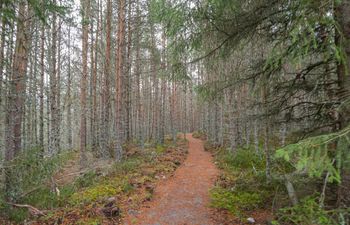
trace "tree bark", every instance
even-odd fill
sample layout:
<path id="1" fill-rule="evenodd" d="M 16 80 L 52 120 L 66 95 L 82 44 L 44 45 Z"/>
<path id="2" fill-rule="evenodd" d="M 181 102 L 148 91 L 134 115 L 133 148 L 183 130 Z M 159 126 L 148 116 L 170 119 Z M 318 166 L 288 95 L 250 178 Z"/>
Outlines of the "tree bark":
<path id="1" fill-rule="evenodd" d="M 7 137 L 6 139 L 5 158 L 5 162 L 9 162 L 14 159 L 15 156 L 17 156 L 21 149 L 21 138 L 23 114 L 24 110 L 25 92 L 25 79 L 27 70 L 28 54 L 28 46 L 29 40 L 28 36 L 29 34 L 25 32 L 28 25 L 29 27 L 29 22 L 26 17 L 27 13 L 27 5 L 24 1 L 20 2 L 18 12 L 16 40 L 11 81 L 10 82 L 10 89 L 8 101 L 8 109 L 7 114 L 8 126 L 6 132 Z M 9 193 L 11 189 L 10 181 L 11 177 L 10 173 L 6 173 L 5 182 L 5 193 Z"/>
<path id="2" fill-rule="evenodd" d="M 349 100 L 350 94 L 350 41 L 350 0 L 344 0 L 336 5 L 335 12 L 335 18 L 339 25 L 340 33 L 336 33 L 336 43 L 339 48 L 343 51 L 343 61 L 338 64 L 337 73 L 338 92 L 337 94 L 339 102 L 344 102 Z M 350 204 L 350 199 L 348 196 L 350 189 L 350 172 L 343 166 L 341 170 L 342 183 L 340 184 L 337 192 L 338 196 L 337 205 L 340 206 L 346 206 Z M 349 104 L 345 103 L 337 113 L 336 118 L 338 120 L 336 129 L 338 130 L 342 129 L 347 126 L 348 126 L 350 118 L 350 109 Z M 348 154 L 348 152 L 343 152 L 345 158 L 345 154 Z"/>
<path id="3" fill-rule="evenodd" d="M 124 74 L 123 76 L 124 69 L 123 71 L 124 62 L 123 60 L 125 36 L 124 32 L 125 22 L 125 0 L 119 0 L 118 27 L 117 35 L 118 39 L 117 47 L 116 66 L 116 75 L 115 79 L 116 95 L 115 111 L 116 117 L 115 116 L 116 127 L 115 152 L 115 157 L 116 161 L 120 161 L 122 157 L 122 136 L 123 138 L 122 132 L 122 128 L 123 120 L 122 122 L 123 114 L 122 116 L 123 111 L 122 104 L 123 82 L 122 84 Z"/>
<path id="4" fill-rule="evenodd" d="M 81 166 L 86 166 L 86 139 L 87 133 L 86 135 L 87 130 L 86 115 L 87 113 L 86 96 L 88 69 L 87 60 L 88 62 L 88 42 L 89 16 L 88 12 L 90 5 L 90 0 L 81 0 L 82 12 L 82 30 L 83 34 L 82 35 L 82 73 L 80 87 L 80 99 L 81 109 L 80 132 L 80 149 L 81 155 L 80 162 Z"/>
<path id="5" fill-rule="evenodd" d="M 110 118 L 109 114 L 110 110 L 110 88 L 109 84 L 110 80 L 111 66 L 110 62 L 111 58 L 111 31 L 112 9 L 112 1 L 108 0 L 107 3 L 106 27 L 106 46 L 105 59 L 104 72 L 102 84 L 102 90 L 101 103 L 102 107 L 101 116 L 101 121 L 100 144 L 100 153 L 103 157 L 107 157 L 109 154 L 108 150 L 109 134 L 109 122 Z"/>

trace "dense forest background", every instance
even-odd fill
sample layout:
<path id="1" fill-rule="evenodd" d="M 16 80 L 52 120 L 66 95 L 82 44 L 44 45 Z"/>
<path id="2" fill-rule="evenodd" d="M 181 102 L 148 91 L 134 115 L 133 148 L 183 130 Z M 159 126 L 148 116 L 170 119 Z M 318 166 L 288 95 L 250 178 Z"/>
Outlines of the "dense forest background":
<path id="1" fill-rule="evenodd" d="M 277 187 L 290 201 L 276 208 L 290 207 L 285 213 L 284 221 L 294 224 L 307 219 L 298 216 L 302 211 L 315 215 L 309 224 L 349 224 L 350 156 L 349 152 L 350 48 L 350 0 L 206 0 L 188 1 L 166 0 L 83 0 L 79 2 L 68 0 L 3 0 L 0 4 L 1 29 L 0 44 L 0 140 L 1 204 L 17 202 L 34 186 L 49 178 L 54 168 L 47 162 L 71 151 L 79 152 L 79 161 L 82 168 L 87 167 L 89 153 L 97 158 L 112 159 L 118 164 L 125 160 L 127 146 L 131 143 L 141 147 L 164 145 L 167 136 L 175 144 L 178 132 L 206 135 L 208 148 L 223 149 L 234 158 L 248 152 L 263 164 L 259 167 L 251 166 L 259 178 L 251 177 L 257 183 L 263 184 L 264 188 Z"/>

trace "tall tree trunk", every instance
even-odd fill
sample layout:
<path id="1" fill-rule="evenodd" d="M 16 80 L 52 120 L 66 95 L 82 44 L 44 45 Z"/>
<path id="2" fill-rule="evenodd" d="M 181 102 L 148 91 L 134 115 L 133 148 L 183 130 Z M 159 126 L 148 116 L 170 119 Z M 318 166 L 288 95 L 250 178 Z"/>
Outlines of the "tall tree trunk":
<path id="1" fill-rule="evenodd" d="M 115 113 L 116 115 L 115 120 L 116 124 L 115 157 L 116 161 L 120 161 L 122 157 L 122 136 L 123 138 L 122 132 L 122 128 L 123 120 L 122 122 L 123 114 L 122 116 L 123 111 L 122 104 L 123 82 L 122 84 L 124 71 L 123 69 L 124 63 L 123 58 L 124 60 L 124 51 L 125 33 L 124 35 L 125 27 L 125 0 L 119 0 L 118 25 L 118 29 L 117 33 L 118 41 L 117 45 L 116 68 L 116 75 L 115 79 L 116 83 L 116 96 Z"/>
<path id="2" fill-rule="evenodd" d="M 137 0 L 136 13 L 136 30 L 135 41 L 136 53 L 135 72 L 137 89 L 136 94 L 136 103 L 137 107 L 136 112 L 136 122 L 137 138 L 140 143 L 142 150 L 144 147 L 144 128 L 142 124 L 144 123 L 143 112 L 143 105 L 141 99 L 141 56 L 140 49 L 141 21 L 140 3 Z"/>
<path id="3" fill-rule="evenodd" d="M 49 150 L 49 154 L 54 154 L 58 152 L 59 145 L 58 142 L 59 131 L 58 129 L 59 125 L 57 98 L 58 93 L 57 68 L 57 35 L 58 31 L 57 26 L 57 17 L 56 13 L 53 13 L 52 26 L 52 37 L 51 56 L 51 60 L 50 83 L 50 108 L 51 118 L 50 137 Z M 54 4 L 56 4 L 56 0 L 54 2 Z"/>
<path id="4" fill-rule="evenodd" d="M 57 120 L 56 125 L 56 136 L 57 134 L 56 141 L 56 147 L 57 151 L 60 151 L 61 147 L 60 145 L 61 141 L 61 119 L 62 121 L 61 114 L 61 48 L 62 30 L 61 28 L 62 22 L 60 18 L 58 21 L 58 28 L 57 32 L 58 36 L 57 44 L 58 42 L 57 55 L 57 76 L 56 93 L 57 97 L 56 102 L 56 116 Z"/>
<path id="5" fill-rule="evenodd" d="M 67 107 L 67 138 L 68 148 L 71 149 L 72 149 L 73 145 L 72 147 L 72 134 L 73 136 L 72 127 L 72 94 L 71 96 L 72 82 L 71 63 L 71 27 L 68 27 L 68 63 L 67 68 L 67 91 L 66 95 Z"/>
<path id="6" fill-rule="evenodd" d="M 89 15 L 88 11 L 90 6 L 90 0 L 81 0 L 82 12 L 82 33 L 83 31 L 82 38 L 82 73 L 80 87 L 80 101 L 81 109 L 80 132 L 80 148 L 81 156 L 80 161 L 81 166 L 86 166 L 86 147 L 87 125 L 86 121 L 87 107 L 86 103 L 87 85 L 88 67 L 87 63 L 88 59 L 88 43 Z"/>
<path id="7" fill-rule="evenodd" d="M 131 68 L 132 64 L 131 55 L 132 35 L 131 28 L 131 17 L 132 1 L 130 0 L 128 2 L 128 31 L 127 52 L 127 63 L 128 63 L 127 67 L 126 78 L 125 80 L 127 85 L 126 86 L 126 95 L 125 97 L 126 101 L 126 105 L 125 126 L 126 132 L 125 130 L 126 136 L 126 140 L 130 142 L 132 134 L 132 130 L 131 101 L 131 88 L 132 90 L 131 83 Z"/>
<path id="8" fill-rule="evenodd" d="M 25 32 L 28 25 L 28 19 L 26 23 L 27 7 L 26 2 L 21 1 L 19 5 L 16 33 L 16 40 L 14 56 L 12 75 L 10 83 L 10 90 L 8 102 L 8 109 L 7 113 L 8 127 L 6 132 L 7 138 L 6 137 L 5 160 L 7 162 L 13 160 L 16 155 L 20 152 L 21 148 L 21 139 L 22 123 L 24 106 L 25 94 L 25 80 L 27 68 L 28 56 L 28 45 L 29 41 L 28 36 L 29 34 Z M 7 172 L 5 179 L 5 187 L 6 193 L 10 193 L 11 187 L 10 181 L 11 175 Z"/>
<path id="9" fill-rule="evenodd" d="M 101 104 L 102 108 L 101 115 L 101 121 L 100 144 L 100 152 L 103 157 L 107 157 L 109 153 L 108 151 L 109 133 L 109 123 L 110 117 L 109 119 L 110 105 L 110 88 L 109 84 L 110 80 L 111 66 L 110 62 L 111 58 L 111 30 L 112 8 L 112 1 L 108 0 L 107 3 L 106 27 L 106 48 L 105 59 L 104 72 L 102 84 L 102 95 Z"/>
<path id="10" fill-rule="evenodd" d="M 265 125 L 264 132 L 264 145 L 265 155 L 266 171 L 266 175 L 268 182 L 270 181 L 271 177 L 271 153 L 269 144 L 270 134 L 270 128 L 269 115 L 267 103 L 268 90 L 267 83 L 264 83 L 262 89 L 262 98 L 264 106 L 264 110 L 266 115 L 265 122 L 264 127 Z M 262 82 L 268 82 L 266 81 L 268 80 L 264 81 Z"/>
<path id="11" fill-rule="evenodd" d="M 100 14 L 98 12 L 97 21 L 97 26 L 95 35 L 94 54 L 94 61 L 92 64 L 93 69 L 92 74 L 93 72 L 92 87 L 93 91 L 92 92 L 92 96 L 93 100 L 92 105 L 92 111 L 93 109 L 92 118 L 93 122 L 92 123 L 92 129 L 94 134 L 93 137 L 93 141 L 92 145 L 94 149 L 97 149 L 98 139 L 98 133 L 99 129 L 98 128 L 98 124 L 97 119 L 98 121 L 97 112 L 98 105 L 97 98 L 97 68 L 98 62 L 97 64 L 98 50 L 98 46 L 100 27 L 100 20 L 99 16 Z M 100 6 L 100 0 L 98 0 L 97 3 L 97 10 L 99 10 Z"/>
<path id="12" fill-rule="evenodd" d="M 5 43 L 6 25 L 4 18 L 2 21 L 1 28 L 0 48 L 0 108 L 2 104 L 2 96 L 1 98 L 3 91 L 3 79 L 4 61 L 4 57 Z"/>
<path id="13" fill-rule="evenodd" d="M 159 140 L 160 144 L 164 144 L 165 134 L 165 126 L 166 126 L 165 122 L 166 102 L 166 81 L 163 77 L 162 79 L 161 86 L 161 101 L 160 124 L 160 131 Z M 163 31 L 162 34 L 162 60 L 161 65 L 163 73 L 164 74 L 166 74 L 167 65 L 166 62 L 166 38 L 165 31 Z"/>
<path id="14" fill-rule="evenodd" d="M 338 66 L 337 71 L 338 79 L 338 93 L 337 93 L 339 102 L 344 102 L 349 100 L 350 96 L 350 33 L 350 0 L 344 0 L 337 3 L 335 10 L 335 18 L 339 25 L 340 33 L 336 33 L 336 45 L 342 49 L 344 58 L 342 62 Z M 338 199 L 337 204 L 340 206 L 348 206 L 350 203 L 350 198 L 348 194 L 350 190 L 350 174 L 349 170 L 345 168 L 341 168 L 341 172 L 342 182 L 339 186 L 338 191 Z M 349 104 L 343 104 L 340 110 L 336 115 L 336 119 L 338 119 L 338 127 L 335 129 L 339 130 L 349 125 L 350 117 L 350 109 Z M 349 152 L 344 151 L 344 159 Z"/>
<path id="15" fill-rule="evenodd" d="M 44 152 L 44 85 L 45 67 L 44 63 L 45 51 L 45 26 L 46 25 L 42 24 L 41 31 L 41 35 L 40 52 L 41 50 L 40 57 L 40 89 L 39 91 L 40 101 L 39 105 L 40 103 L 39 124 L 39 145 L 43 152 Z"/>

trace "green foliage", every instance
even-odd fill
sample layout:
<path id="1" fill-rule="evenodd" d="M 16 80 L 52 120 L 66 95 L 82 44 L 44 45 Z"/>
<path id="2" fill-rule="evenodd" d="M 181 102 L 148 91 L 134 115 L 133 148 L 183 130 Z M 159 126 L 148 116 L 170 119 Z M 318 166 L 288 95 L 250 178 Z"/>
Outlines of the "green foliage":
<path id="1" fill-rule="evenodd" d="M 2 191 L 0 197 L 0 210 L 2 215 L 4 215 L 12 221 L 19 223 L 28 217 L 28 210 L 23 208 L 15 208 L 6 203 L 4 199 L 7 198 L 14 202 L 23 202 L 34 206 L 41 209 L 50 209 L 61 206 L 64 199 L 71 195 L 74 190 L 71 186 L 63 187 L 60 191 L 60 196 L 53 192 L 45 183 L 68 159 L 72 157 L 73 152 L 64 152 L 52 157 L 43 157 L 42 152 L 38 149 L 31 149 L 22 153 L 12 161 L 7 164 L 6 175 L 11 186 L 11 188 L 9 192 Z M 2 187 L 3 191 L 6 187 Z"/>
<path id="2" fill-rule="evenodd" d="M 235 153 L 231 153 L 233 152 L 227 150 L 221 152 L 217 155 L 217 159 L 220 163 L 219 162 L 219 167 L 225 170 L 233 171 L 242 170 L 252 169 L 255 170 L 264 170 L 265 166 L 264 159 L 253 150 L 253 148 L 238 148 Z"/>
<path id="3" fill-rule="evenodd" d="M 62 16 L 66 14 L 68 10 L 68 7 L 57 4 L 55 4 L 53 0 L 27 0 L 30 9 L 35 13 L 33 14 L 43 22 L 46 23 L 48 22 L 49 15 L 53 13 L 57 13 Z M 0 18 L 2 18 L 5 22 L 11 26 L 13 25 L 16 18 L 16 11 L 15 4 L 13 3 L 18 3 L 22 1 L 20 0 L 4 0 L 1 2 L 2 6 L 0 10 Z"/>
<path id="4" fill-rule="evenodd" d="M 75 182 L 75 185 L 82 188 L 90 186 L 98 179 L 97 174 L 93 171 L 89 171 L 82 176 L 78 177 Z"/>
<path id="5" fill-rule="evenodd" d="M 332 211 L 327 211 L 320 207 L 318 203 L 316 198 L 310 196 L 301 200 L 299 204 L 295 206 L 280 209 L 278 216 L 278 221 L 275 222 L 275 224 L 294 224 L 317 225 L 325 225 L 342 224 L 338 222 L 340 221 L 336 221 L 333 216 L 334 216 Z"/>
<path id="6" fill-rule="evenodd" d="M 22 153 L 16 158 L 12 161 L 7 163 L 5 172 L 6 172 L 7 179 L 11 187 L 6 194 L 8 198 L 16 200 L 17 198 L 33 188 L 33 187 L 42 186 L 43 181 L 47 180 L 58 168 L 72 156 L 73 152 L 64 152 L 51 157 L 43 157 L 40 149 L 36 148 L 34 149 L 28 150 Z"/>
<path id="7" fill-rule="evenodd" d="M 28 210 L 24 208 L 17 208 L 13 210 L 9 209 L 11 208 L 5 208 L 4 211 L 9 219 L 17 223 L 22 223 L 27 217 L 28 219 L 29 214 Z"/>
<path id="8" fill-rule="evenodd" d="M 215 159 L 219 168 L 220 168 L 224 171 L 217 182 L 218 186 L 211 190 L 210 194 L 213 207 L 225 209 L 238 216 L 243 216 L 247 211 L 265 207 L 267 203 L 271 202 L 275 190 L 279 188 L 281 184 L 273 181 L 269 183 L 266 182 L 264 158 L 260 157 L 253 149 L 249 148 L 245 149 L 243 148 L 237 149 L 236 153 L 233 153 L 227 149 L 222 148 L 218 150 Z"/>
<path id="9" fill-rule="evenodd" d="M 115 164 L 113 169 L 115 174 L 125 174 L 136 171 L 142 163 L 143 161 L 141 158 L 137 157 L 131 157 L 129 158 L 128 158 L 119 163 L 117 163 Z"/>
<path id="10" fill-rule="evenodd" d="M 349 154 L 347 154 L 350 142 L 349 136 L 350 132 L 350 126 L 338 132 L 312 137 L 303 140 L 297 143 L 288 145 L 278 150 L 274 156 L 278 159 L 282 158 L 286 161 L 291 163 L 297 172 L 306 171 L 310 177 L 321 177 L 326 171 L 329 175 L 329 182 L 341 182 L 340 171 L 341 167 L 349 167 Z"/>

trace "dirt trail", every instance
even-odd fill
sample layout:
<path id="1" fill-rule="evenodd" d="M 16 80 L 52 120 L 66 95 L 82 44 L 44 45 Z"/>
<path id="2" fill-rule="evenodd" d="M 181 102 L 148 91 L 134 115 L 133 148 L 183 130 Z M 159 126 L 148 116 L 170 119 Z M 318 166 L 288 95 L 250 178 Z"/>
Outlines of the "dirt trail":
<path id="1" fill-rule="evenodd" d="M 212 157 L 209 153 L 204 151 L 203 144 L 201 140 L 193 138 L 191 134 L 187 134 L 187 138 L 189 142 L 189 154 L 186 160 L 176 171 L 173 177 L 158 184 L 155 190 L 153 200 L 143 207 L 137 215 L 128 215 L 125 220 L 125 224 L 160 225 L 206 225 L 216 224 L 211 219 L 211 214 L 208 206 L 209 202 L 209 189 L 213 186 L 215 179 L 219 172 L 215 166 Z"/>

